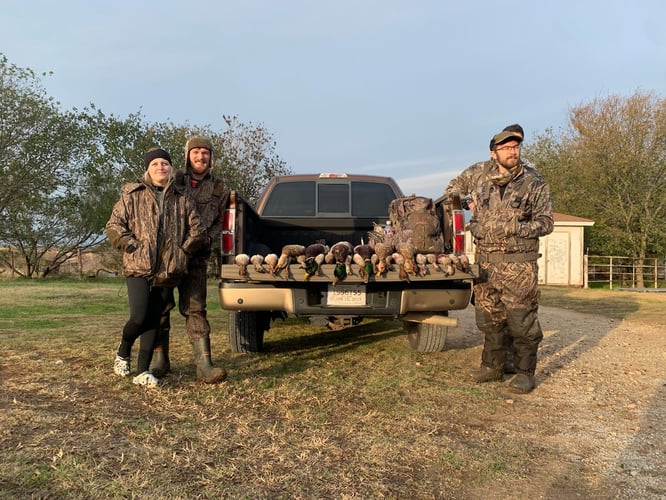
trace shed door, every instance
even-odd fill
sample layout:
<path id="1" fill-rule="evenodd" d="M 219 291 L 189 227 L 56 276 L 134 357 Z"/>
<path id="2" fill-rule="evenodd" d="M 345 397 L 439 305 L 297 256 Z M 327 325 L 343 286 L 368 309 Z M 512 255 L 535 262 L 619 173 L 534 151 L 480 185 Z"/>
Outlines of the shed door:
<path id="1" fill-rule="evenodd" d="M 545 255 L 546 259 L 546 277 L 545 284 L 552 285 L 569 285 L 570 268 L 569 270 L 571 256 L 570 253 L 570 236 L 569 232 L 557 232 L 555 231 L 546 238 L 546 251 Z"/>

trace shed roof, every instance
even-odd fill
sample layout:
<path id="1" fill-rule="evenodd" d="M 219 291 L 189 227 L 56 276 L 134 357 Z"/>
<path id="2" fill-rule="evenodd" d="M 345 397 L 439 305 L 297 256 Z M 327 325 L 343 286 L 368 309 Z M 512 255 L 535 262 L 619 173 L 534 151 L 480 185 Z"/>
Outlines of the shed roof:
<path id="1" fill-rule="evenodd" d="M 594 221 L 584 218 L 562 213 L 554 212 L 553 217 L 555 224 L 559 226 L 590 226 L 594 225 Z"/>

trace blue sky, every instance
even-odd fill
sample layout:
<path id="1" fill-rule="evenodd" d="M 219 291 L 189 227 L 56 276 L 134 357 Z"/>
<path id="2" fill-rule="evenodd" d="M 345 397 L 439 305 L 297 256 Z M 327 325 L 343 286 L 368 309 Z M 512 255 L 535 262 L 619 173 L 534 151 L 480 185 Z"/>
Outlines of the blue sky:
<path id="1" fill-rule="evenodd" d="M 641 89 L 666 98 L 666 4 L 663 0 L 607 1 L 572 0 L 519 2 L 479 1 L 364 0 L 327 2 L 299 0 L 208 0 L 200 2 L 117 0 L 112 2 L 0 0 L 0 50 L 12 64 L 54 74 L 42 79 L 47 92 L 65 108 L 88 106 L 91 102 L 106 113 L 122 117 L 140 110 L 149 121 L 171 121 L 224 129 L 223 115 L 237 115 L 242 122 L 263 123 L 277 140 L 277 153 L 294 172 L 352 172 L 389 175 L 398 180 L 405 192 L 438 197 L 450 179 L 469 164 L 487 158 L 489 138 L 509 123 L 520 122 L 530 137 L 549 128 L 558 130 L 567 125 L 569 108 L 610 94 L 629 95 Z"/>

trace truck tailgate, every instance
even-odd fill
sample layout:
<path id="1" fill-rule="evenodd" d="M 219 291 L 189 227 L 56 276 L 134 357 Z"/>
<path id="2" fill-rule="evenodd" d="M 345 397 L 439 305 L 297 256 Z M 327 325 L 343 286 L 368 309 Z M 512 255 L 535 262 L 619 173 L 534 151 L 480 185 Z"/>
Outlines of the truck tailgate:
<path id="1" fill-rule="evenodd" d="M 221 266 L 221 279 L 225 281 L 263 282 L 305 281 L 305 271 L 299 264 L 292 264 L 273 276 L 267 272 L 263 273 L 256 271 L 252 265 L 248 266 L 244 275 L 240 275 L 240 268 L 233 264 L 226 264 Z M 477 273 L 477 266 L 472 265 L 469 273 L 458 270 L 453 275 L 448 276 L 444 273 L 431 270 L 424 276 L 409 275 L 409 282 L 423 282 L 457 280 L 472 280 Z M 320 269 L 320 273 L 312 275 L 308 280 L 312 282 L 333 282 L 335 264 L 323 264 Z M 390 271 L 379 277 L 372 276 L 368 281 L 377 283 L 400 282 L 409 283 L 399 277 L 399 271 Z M 351 264 L 352 273 L 345 278 L 344 283 L 363 283 L 364 279 L 360 276 L 358 264 Z"/>

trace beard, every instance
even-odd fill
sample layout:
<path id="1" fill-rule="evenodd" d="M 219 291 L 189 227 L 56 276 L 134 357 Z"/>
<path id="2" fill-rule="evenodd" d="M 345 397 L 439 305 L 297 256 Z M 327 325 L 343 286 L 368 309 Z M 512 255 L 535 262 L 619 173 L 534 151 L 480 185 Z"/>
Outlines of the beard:
<path id="1" fill-rule="evenodd" d="M 498 164 L 505 169 L 510 171 L 517 168 L 520 164 L 520 160 L 519 156 L 515 156 L 508 157 L 503 160 L 504 161 L 497 160 Z"/>
<path id="2" fill-rule="evenodd" d="M 502 167 L 505 171 L 491 177 L 490 180 L 495 184 L 499 186 L 504 186 L 510 182 L 515 176 L 519 174 L 522 169 L 522 165 L 518 156 L 514 158 L 512 157 L 507 159 L 502 162 L 496 160 L 497 164 Z"/>

